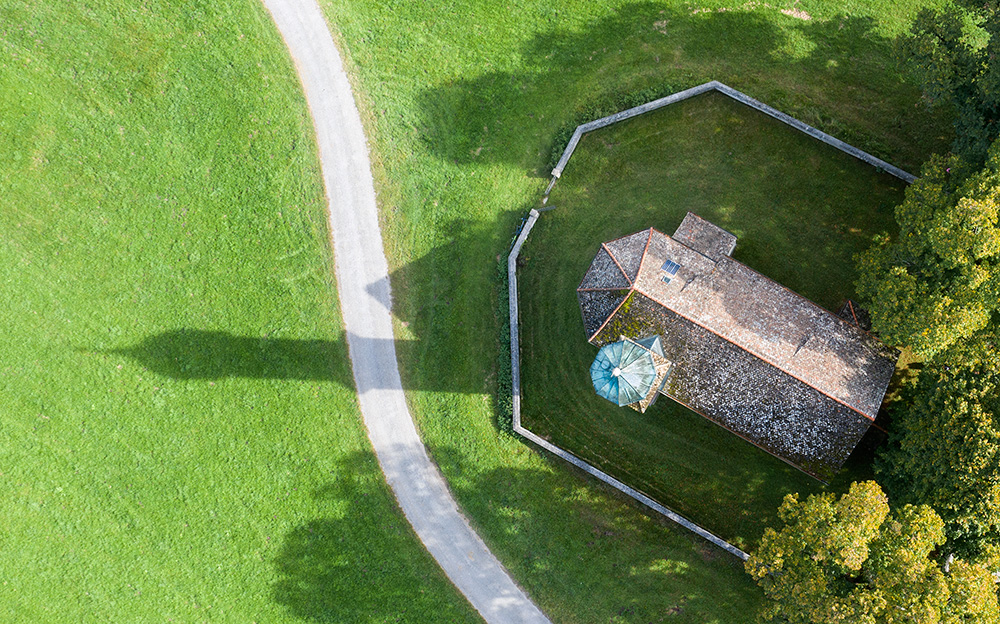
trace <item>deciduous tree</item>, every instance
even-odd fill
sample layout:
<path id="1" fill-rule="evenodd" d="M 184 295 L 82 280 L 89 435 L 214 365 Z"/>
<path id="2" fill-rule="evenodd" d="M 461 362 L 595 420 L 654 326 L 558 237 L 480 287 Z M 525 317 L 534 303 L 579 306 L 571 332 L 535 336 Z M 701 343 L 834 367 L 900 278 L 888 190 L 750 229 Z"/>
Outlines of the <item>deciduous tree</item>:
<path id="1" fill-rule="evenodd" d="M 763 589 L 770 602 L 762 613 L 764 619 L 798 624 L 883 623 L 942 624 L 997 624 L 1000 614 L 992 576 L 984 567 L 955 560 L 946 572 L 931 556 L 944 539 L 943 522 L 928 506 L 906 506 L 892 514 L 883 490 L 875 482 L 853 483 L 849 492 L 838 499 L 830 494 L 814 495 L 803 501 L 792 495 L 786 496 L 778 514 L 784 526 L 767 530 L 758 548 L 745 563 L 746 570 Z"/>
<path id="2" fill-rule="evenodd" d="M 929 358 L 947 347 L 984 329 L 1000 304 L 1000 230 L 997 213 L 1000 209 L 1000 147 L 999 143 L 983 169 L 971 175 L 961 158 L 933 156 L 924 166 L 921 177 L 907 189 L 904 202 L 894 211 L 900 234 L 893 240 L 882 236 L 869 250 L 858 256 L 859 268 L 858 295 L 869 302 L 873 326 L 886 342 L 910 347 L 918 357 Z"/>
<path id="3" fill-rule="evenodd" d="M 904 56 L 922 84 L 925 96 L 930 102 L 952 104 L 956 114 L 954 125 L 956 133 L 954 151 L 973 163 L 980 163 L 985 159 L 988 148 L 1000 133 L 1000 61 L 997 57 L 1000 47 L 1000 15 L 995 1 L 962 0 L 942 10 L 925 10 L 919 13 L 903 46 Z"/>
<path id="4" fill-rule="evenodd" d="M 949 551 L 957 551 L 967 557 L 980 558 L 1000 532 L 1000 430 L 996 418 L 1000 404 L 1000 341 L 993 331 L 982 333 L 943 352 L 937 362 L 924 370 L 904 406 L 894 410 L 892 441 L 879 457 L 878 470 L 894 497 L 907 502 L 931 505 L 945 522 Z"/>

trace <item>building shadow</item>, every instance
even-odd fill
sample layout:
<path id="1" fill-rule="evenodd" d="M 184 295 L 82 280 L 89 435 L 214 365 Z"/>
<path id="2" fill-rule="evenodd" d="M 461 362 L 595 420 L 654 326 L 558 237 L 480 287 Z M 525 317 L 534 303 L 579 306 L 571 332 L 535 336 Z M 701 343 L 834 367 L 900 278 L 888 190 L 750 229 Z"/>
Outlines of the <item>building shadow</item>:
<path id="1" fill-rule="evenodd" d="M 509 343 L 500 335 L 507 319 L 506 258 L 516 225 L 530 207 L 520 206 L 501 213 L 496 220 L 505 227 L 500 228 L 463 218 L 453 218 L 441 227 L 439 244 L 424 255 L 392 271 L 390 277 L 392 295 L 390 300 L 386 283 L 378 282 L 367 286 L 368 293 L 389 308 L 400 327 L 398 333 L 413 338 L 396 341 L 403 386 L 407 389 L 451 389 L 459 392 L 489 395 L 496 393 L 497 358 L 469 358 L 467 348 L 454 345 L 477 345 L 476 350 L 482 353 L 503 354 L 509 360 Z"/>
<path id="2" fill-rule="evenodd" d="M 348 352 L 347 341 L 349 334 L 342 334 L 337 340 L 293 339 L 237 335 L 223 331 L 188 329 L 175 329 L 153 335 L 132 346 L 108 350 L 104 352 L 128 357 L 150 371 L 177 380 L 196 380 L 215 381 L 228 378 L 238 378 L 333 382 L 362 392 L 383 388 L 366 382 L 365 387 L 356 387 L 352 371 L 344 354 Z M 481 383 L 475 380 L 470 381 L 460 376 L 443 374 L 413 377 L 421 386 L 403 386 L 410 389 L 465 393 L 482 391 Z M 366 337 L 349 336 L 356 348 L 371 351 L 394 349 L 401 359 L 418 350 L 416 341 L 375 339 Z"/>
<path id="3" fill-rule="evenodd" d="M 153 372 L 178 380 L 217 380 L 227 378 L 279 379 L 311 381 L 336 381 L 344 385 L 352 385 L 349 372 L 337 364 L 345 347 L 342 341 L 275 338 L 234 335 L 228 332 L 192 329 L 174 329 L 150 336 L 134 346 L 110 350 L 110 353 L 127 356 Z"/>
<path id="4" fill-rule="evenodd" d="M 362 392 L 374 389 L 368 380 L 358 388 L 347 358 L 348 342 L 357 350 L 372 352 L 394 351 L 400 364 L 402 387 L 407 390 L 485 394 L 493 392 L 495 372 L 491 367 L 471 366 L 462 353 L 450 347 L 451 340 L 479 341 L 488 351 L 500 348 L 499 323 L 479 327 L 472 319 L 483 316 L 471 307 L 497 305 L 492 298 L 469 301 L 462 295 L 473 287 L 495 282 L 498 260 L 489 254 L 498 244 L 484 235 L 481 225 L 458 218 L 446 228 L 449 238 L 429 252 L 392 272 L 389 280 L 382 279 L 367 286 L 366 291 L 378 304 L 389 310 L 401 325 L 403 337 L 391 340 L 375 339 L 345 332 L 335 339 L 304 339 L 241 335 L 222 330 L 177 328 L 149 336 L 138 343 L 102 352 L 128 357 L 151 371 L 176 380 L 213 380 L 240 378 L 335 382 Z M 437 295 L 428 300 L 404 297 L 405 302 L 421 301 L 420 305 L 393 305 L 393 294 L 398 290 L 421 290 L 426 296 L 428 288 Z M 499 217 L 513 226 L 521 212 L 512 210 Z M 468 314 L 454 311 L 470 308 Z"/>

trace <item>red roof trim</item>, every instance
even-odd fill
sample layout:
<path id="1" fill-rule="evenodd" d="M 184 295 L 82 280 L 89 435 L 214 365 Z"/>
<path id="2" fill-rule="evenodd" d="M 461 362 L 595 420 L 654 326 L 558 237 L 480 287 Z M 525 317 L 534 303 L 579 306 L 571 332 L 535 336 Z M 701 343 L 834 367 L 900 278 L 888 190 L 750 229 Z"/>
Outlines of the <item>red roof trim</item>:
<path id="1" fill-rule="evenodd" d="M 654 230 L 651 226 L 649 229 L 649 234 L 641 256 L 639 266 L 636 273 L 636 281 L 638 278 L 639 274 L 641 274 L 642 269 L 648 250 Z"/>

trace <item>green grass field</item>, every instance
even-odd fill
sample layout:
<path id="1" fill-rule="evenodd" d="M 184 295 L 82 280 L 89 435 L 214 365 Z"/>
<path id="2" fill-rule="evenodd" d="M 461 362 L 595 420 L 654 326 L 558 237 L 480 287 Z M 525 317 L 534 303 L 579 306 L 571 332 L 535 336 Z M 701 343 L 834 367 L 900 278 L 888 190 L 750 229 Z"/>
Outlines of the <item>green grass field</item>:
<path id="1" fill-rule="evenodd" d="M 506 346 L 497 338 L 505 310 L 504 287 L 494 278 L 519 218 L 542 198 L 555 137 L 577 119 L 629 93 L 668 86 L 678 90 L 715 78 L 908 170 L 916 171 L 927 155 L 951 142 L 947 118 L 922 106 L 917 89 L 903 78 L 893 57 L 894 41 L 925 2 L 836 2 L 803 0 L 793 6 L 809 15 L 809 20 L 783 14 L 793 3 L 696 2 L 485 2 L 432 0 L 418 3 L 323 0 L 329 22 L 334 23 L 361 98 L 371 145 L 392 277 L 404 384 L 425 440 L 467 514 L 507 567 L 555 621 L 618 622 L 742 622 L 750 620 L 759 594 L 733 561 L 532 449 L 498 433 L 492 395 Z M 749 477 L 732 487 L 748 487 Z"/>
<path id="2" fill-rule="evenodd" d="M 739 238 L 734 257 L 831 310 L 853 293 L 853 254 L 866 248 L 873 234 L 893 228 L 892 208 L 902 200 L 903 182 L 718 93 L 709 93 L 585 136 L 549 199 L 555 209 L 542 215 L 522 253 L 524 266 L 520 273 L 524 425 L 742 547 L 752 547 L 766 526 L 776 521 L 775 511 L 786 493 L 819 491 L 821 484 L 669 400 L 660 400 L 645 414 L 615 407 L 592 392 L 588 369 L 598 349 L 587 343 L 575 290 L 601 243 L 653 226 L 669 235 L 689 210 L 735 233 Z M 833 483 L 846 486 L 850 473 Z"/>
<path id="3" fill-rule="evenodd" d="M 359 419 L 334 291 L 323 198 L 310 122 L 289 57 L 266 11 L 254 1 L 204 5 L 6 2 L 0 6 L 0 200 L 0 295 L 4 329 L 0 336 L 0 542 L 0 620 L 7 622 L 471 622 L 479 619 L 418 543 L 383 480 Z"/>
<path id="4" fill-rule="evenodd" d="M 4 553 L 0 560 L 0 619 L 7 621 L 191 621 L 450 622 L 476 619 L 413 539 L 384 484 L 360 426 L 338 318 L 311 131 L 290 63 L 265 11 L 254 2 L 124 4 L 102 2 L 50 4 L 7 2 L 0 10 L 0 211 L 0 295 L 7 330 L 0 337 L 0 479 L 9 493 L 0 504 Z M 720 80 L 911 171 L 950 140 L 945 117 L 926 111 L 896 69 L 892 43 L 923 3 L 802 1 L 793 6 L 811 19 L 782 14 L 793 4 L 564 2 L 322 0 L 357 85 L 371 143 L 393 282 L 404 383 L 427 444 L 472 523 L 554 622 L 743 622 L 760 598 L 735 561 L 497 431 L 493 395 L 505 346 L 499 339 L 502 286 L 493 278 L 518 218 L 540 198 L 555 137 L 579 116 L 635 91 Z"/>

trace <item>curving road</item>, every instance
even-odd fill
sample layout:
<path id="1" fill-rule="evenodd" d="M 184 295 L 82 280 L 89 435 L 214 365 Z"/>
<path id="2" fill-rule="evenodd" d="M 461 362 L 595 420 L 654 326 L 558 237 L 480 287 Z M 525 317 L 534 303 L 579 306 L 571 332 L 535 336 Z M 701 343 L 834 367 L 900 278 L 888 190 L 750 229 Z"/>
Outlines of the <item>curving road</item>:
<path id="1" fill-rule="evenodd" d="M 361 411 L 380 465 L 405 515 L 423 543 L 456 586 L 488 623 L 548 623 L 547 618 L 521 591 L 464 518 L 420 440 L 406 404 L 398 370 L 390 312 L 391 296 L 365 136 L 345 72 L 321 11 L 314 0 L 263 0 L 285 41 L 296 66 L 313 120 L 328 202 L 328 211 L 336 264 L 336 278 Z"/>

